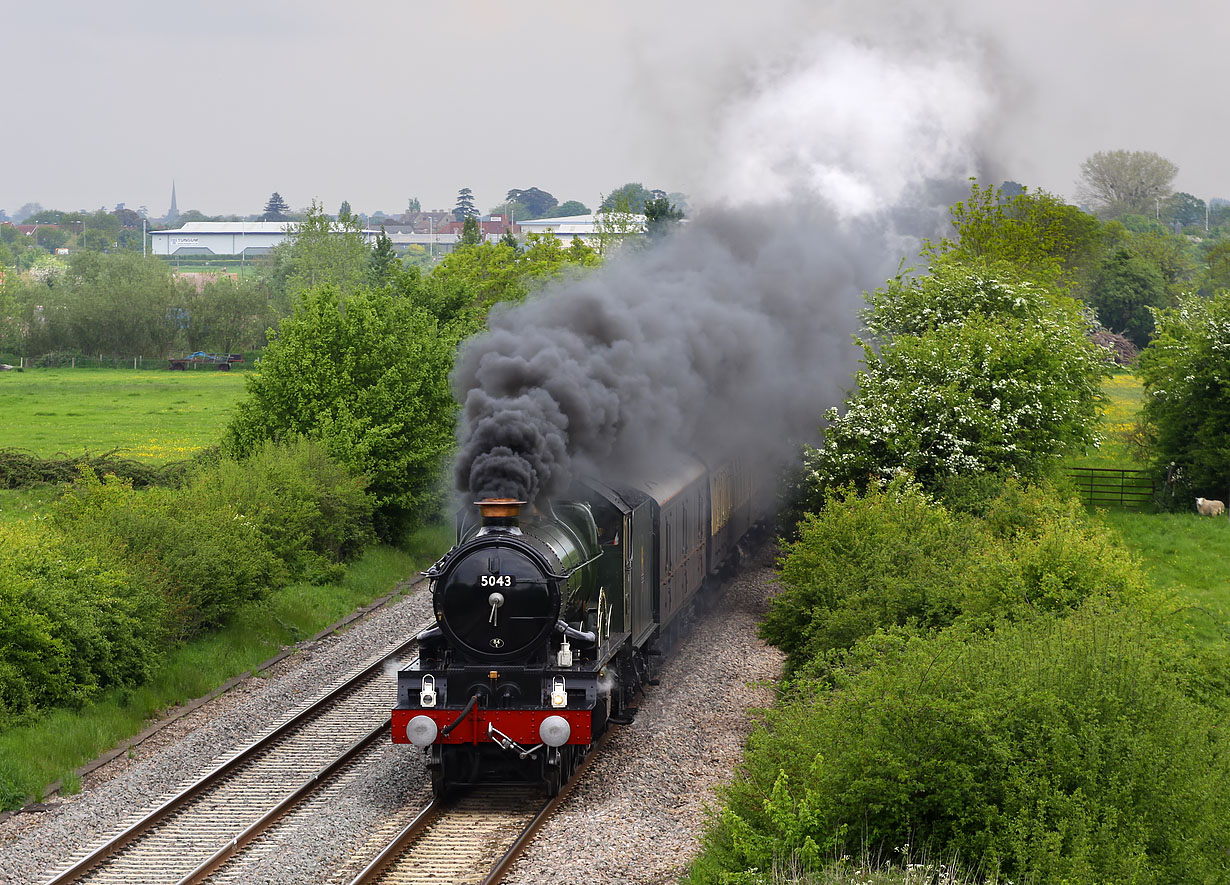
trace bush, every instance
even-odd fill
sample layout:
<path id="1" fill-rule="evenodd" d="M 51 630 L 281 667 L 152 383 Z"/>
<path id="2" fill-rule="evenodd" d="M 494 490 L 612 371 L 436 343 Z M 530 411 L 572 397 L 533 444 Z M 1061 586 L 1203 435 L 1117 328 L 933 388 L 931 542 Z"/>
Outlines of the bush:
<path id="1" fill-rule="evenodd" d="M 850 488 L 829 491 L 822 512 L 804 516 L 798 541 L 788 546 L 781 560 L 780 592 L 773 597 L 760 629 L 761 636 L 787 653 L 788 671 L 827 651 L 847 646 L 882 627 L 901 625 L 932 627 L 950 624 L 957 614 L 973 535 L 971 524 L 932 502 L 919 486 L 900 476 L 882 489 L 871 487 L 862 496 Z"/>
<path id="2" fill-rule="evenodd" d="M 54 504 L 52 517 L 57 530 L 80 543 L 122 550 L 142 578 L 161 591 L 176 609 L 175 617 L 182 635 L 190 635 L 205 626 L 215 625 L 239 604 L 257 598 L 277 584 L 282 574 L 277 560 L 254 523 L 233 506 L 208 511 L 198 506 L 189 490 L 155 488 L 136 493 L 130 484 L 112 475 L 100 479 L 87 469 L 80 480 Z"/>
<path id="3" fill-rule="evenodd" d="M 906 843 L 1002 872 L 1013 881 L 1083 883 L 1156 883 L 1221 881 L 1230 839 L 1230 747 L 1220 713 L 1193 699 L 1199 691 L 1178 675 L 1183 652 L 1137 614 L 1098 603 L 1067 618 L 1040 618 L 981 635 L 956 627 L 928 637 L 880 633 L 863 641 L 837 661 L 824 680 L 796 682 L 792 699 L 770 715 L 749 742 L 745 770 L 724 793 L 724 807 L 713 815 L 691 882 L 717 882 L 733 871 L 764 870 L 793 854 L 812 866 L 861 843 L 886 854 Z"/>
<path id="4" fill-rule="evenodd" d="M 221 459 L 197 468 L 186 487 L 135 491 L 131 482 L 112 475 L 101 478 L 84 466 L 77 482 L 53 506 L 51 520 L 0 526 L 0 727 L 51 706 L 77 706 L 107 687 L 138 685 L 150 675 L 167 641 L 181 639 L 223 620 L 239 606 L 291 581 L 323 581 L 339 578 L 342 561 L 358 553 L 371 539 L 372 502 L 358 481 L 313 442 L 296 438 L 285 445 L 265 444 L 247 461 Z"/>
<path id="5" fill-rule="evenodd" d="M 1121 605 L 1142 599 L 1146 585 L 1139 561 L 1108 526 L 1090 517 L 1080 501 L 1044 484 L 1025 485 L 1013 480 L 1004 485 L 1001 494 L 990 500 L 980 524 L 985 539 L 978 548 L 960 605 L 963 617 L 989 624 L 1004 618 L 1017 618 L 1041 612 L 1060 612 L 1077 608 L 1090 598 L 1103 597 Z"/>
<path id="6" fill-rule="evenodd" d="M 365 493 L 363 479 L 355 477 L 328 456 L 320 444 L 296 436 L 281 445 L 266 441 L 243 461 L 225 457 L 194 475 L 190 490 L 194 504 L 204 513 L 234 510 L 255 527 L 274 556 L 285 566 L 282 581 L 305 581 L 313 583 L 336 580 L 344 569 L 342 563 L 359 554 L 374 538 L 372 530 L 373 500 Z"/>
<path id="7" fill-rule="evenodd" d="M 906 477 L 898 477 L 882 488 L 871 487 L 862 495 L 849 488 L 828 492 L 823 511 L 803 518 L 798 541 L 788 545 L 781 561 L 780 592 L 772 598 L 760 635 L 787 653 L 787 670 L 793 672 L 812 658 L 846 647 L 881 628 L 906 627 L 926 630 L 944 627 L 964 618 L 988 628 L 998 621 L 1077 608 L 1087 599 L 1100 596 L 1120 602 L 1137 599 L 1145 592 L 1139 563 L 1107 527 L 1089 517 L 1080 502 L 1045 484 L 1024 485 L 1015 480 L 947 486 L 951 496 L 967 511 L 981 510 L 982 518 L 947 510 Z M 981 491 L 982 501 L 975 502 L 974 490 Z"/>
<path id="8" fill-rule="evenodd" d="M 95 545 L 88 547 L 47 531 L 38 523 L 0 524 L 0 725 L 6 725 L 50 706 L 78 706 L 108 687 L 136 685 L 148 678 L 165 636 L 166 604 L 162 596 L 126 567 L 115 553 Z"/>

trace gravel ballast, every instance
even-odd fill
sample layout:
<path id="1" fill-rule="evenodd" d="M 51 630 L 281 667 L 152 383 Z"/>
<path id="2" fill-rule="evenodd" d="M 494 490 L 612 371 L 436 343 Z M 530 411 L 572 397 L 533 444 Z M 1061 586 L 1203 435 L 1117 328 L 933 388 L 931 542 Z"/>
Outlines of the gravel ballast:
<path id="1" fill-rule="evenodd" d="M 707 805 L 714 801 L 713 787 L 731 777 L 752 724 L 747 711 L 772 703 L 771 681 L 780 673 L 781 655 L 757 639 L 755 627 L 773 581 L 772 552 L 766 549 L 729 581 L 719 603 L 667 658 L 659 686 L 648 689 L 634 723 L 617 729 L 556 816 L 546 824 L 504 881 L 515 883 L 660 883 L 677 879 L 696 852 Z M 38 883 L 104 838 L 281 721 L 365 661 L 403 639 L 430 618 L 430 598 L 422 591 L 374 612 L 343 633 L 319 641 L 167 727 L 136 748 L 131 759 L 122 757 L 91 773 L 81 791 L 45 813 L 17 815 L 0 824 L 0 883 Z M 430 792 L 420 753 L 408 747 L 382 743 L 255 843 L 244 857 L 218 871 L 212 882 L 301 883 L 345 881 L 428 800 Z M 390 708 L 395 702 L 394 669 L 389 670 Z"/>

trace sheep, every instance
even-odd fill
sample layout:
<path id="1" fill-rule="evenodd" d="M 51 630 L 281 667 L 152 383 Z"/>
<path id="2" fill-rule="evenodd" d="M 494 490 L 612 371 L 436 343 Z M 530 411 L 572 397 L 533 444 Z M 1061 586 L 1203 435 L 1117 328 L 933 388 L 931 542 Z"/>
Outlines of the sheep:
<path id="1" fill-rule="evenodd" d="M 1208 516 L 1217 516 L 1222 515 L 1225 511 L 1225 505 L 1223 501 L 1212 499 L 1207 499 L 1197 496 L 1196 501 L 1197 512 L 1201 515 Z"/>

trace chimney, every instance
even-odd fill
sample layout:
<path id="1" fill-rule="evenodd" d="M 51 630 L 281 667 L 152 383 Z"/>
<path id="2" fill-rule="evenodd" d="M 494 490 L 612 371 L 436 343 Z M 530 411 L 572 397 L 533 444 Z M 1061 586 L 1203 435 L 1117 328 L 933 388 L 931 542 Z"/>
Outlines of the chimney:
<path id="1" fill-rule="evenodd" d="M 490 498 L 475 502 L 479 509 L 484 527 L 513 527 L 517 525 L 521 507 L 527 502 L 509 498 Z"/>

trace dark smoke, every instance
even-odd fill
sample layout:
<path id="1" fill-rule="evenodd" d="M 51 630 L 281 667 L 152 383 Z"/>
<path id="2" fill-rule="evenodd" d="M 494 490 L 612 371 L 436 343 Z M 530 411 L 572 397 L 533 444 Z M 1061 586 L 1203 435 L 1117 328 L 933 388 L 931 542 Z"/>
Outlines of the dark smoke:
<path id="1" fill-rule="evenodd" d="M 686 452 L 711 460 L 738 453 L 767 458 L 788 457 L 801 440 L 814 438 L 823 410 L 840 400 L 858 356 L 849 336 L 856 330 L 862 291 L 879 285 L 896 270 L 904 245 L 889 218 L 841 222 L 824 208 L 797 206 L 716 211 L 691 223 L 653 249 L 622 253 L 589 277 L 555 288 L 524 304 L 493 311 L 487 332 L 465 345 L 454 373 L 454 388 L 465 407 L 455 481 L 474 496 L 534 499 L 559 493 L 575 471 L 609 477 L 623 476 Z M 937 215 L 932 211 L 911 220 L 926 227 L 909 233 L 934 234 Z"/>

